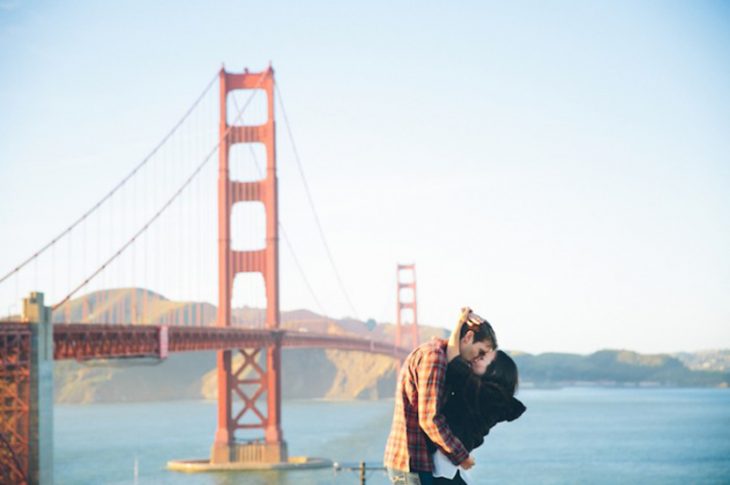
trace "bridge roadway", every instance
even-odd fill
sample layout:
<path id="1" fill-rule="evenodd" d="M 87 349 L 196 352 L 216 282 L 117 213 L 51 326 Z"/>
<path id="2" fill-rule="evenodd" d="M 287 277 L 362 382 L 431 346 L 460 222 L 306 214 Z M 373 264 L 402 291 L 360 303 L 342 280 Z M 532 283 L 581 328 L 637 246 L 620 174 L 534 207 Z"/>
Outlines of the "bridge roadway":
<path id="1" fill-rule="evenodd" d="M 338 349 L 382 354 L 403 360 L 411 350 L 385 342 L 350 336 L 294 331 L 279 329 L 258 329 L 227 327 L 204 327 L 68 323 L 53 324 L 53 360 L 74 359 L 81 360 L 111 358 L 165 357 L 171 352 L 178 352 L 260 348 L 280 344 L 285 347 Z M 31 422 L 49 415 L 52 403 L 52 394 L 45 395 L 44 404 L 38 404 L 43 386 L 38 384 L 45 378 L 33 380 L 33 372 L 40 376 L 39 352 L 33 351 L 33 324 L 17 322 L 0 322 L 0 384 L 5 383 L 0 389 L 3 399 L 0 405 L 0 483 L 27 483 L 27 476 L 39 474 L 31 467 L 31 463 L 42 463 L 50 455 L 48 450 L 52 445 L 52 426 L 35 424 L 45 430 L 42 438 L 37 431 L 34 439 L 31 431 Z"/>
<path id="2" fill-rule="evenodd" d="M 386 355 L 403 360 L 412 349 L 398 347 L 386 342 L 349 336 L 293 331 L 278 329 L 258 329 L 227 327 L 207 327 L 65 323 L 53 325 L 54 360 L 71 359 L 84 360 L 88 359 L 134 357 L 154 357 L 165 358 L 171 352 L 218 350 L 267 347 L 280 340 L 283 347 L 306 348 L 326 348 L 367 352 Z"/>

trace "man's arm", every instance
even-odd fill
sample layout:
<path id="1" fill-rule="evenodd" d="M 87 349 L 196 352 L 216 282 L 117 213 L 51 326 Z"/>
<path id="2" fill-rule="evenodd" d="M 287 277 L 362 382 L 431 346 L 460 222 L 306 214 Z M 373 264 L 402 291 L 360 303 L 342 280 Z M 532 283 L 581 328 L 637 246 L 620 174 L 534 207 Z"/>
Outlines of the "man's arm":
<path id="1" fill-rule="evenodd" d="M 459 439 L 455 437 L 449 428 L 443 415 L 439 412 L 440 406 L 440 391 L 444 384 L 446 370 L 445 359 L 437 352 L 425 352 L 420 361 L 417 369 L 418 381 L 418 407 L 419 425 L 429 438 L 457 466 L 469 458 L 469 453 Z"/>

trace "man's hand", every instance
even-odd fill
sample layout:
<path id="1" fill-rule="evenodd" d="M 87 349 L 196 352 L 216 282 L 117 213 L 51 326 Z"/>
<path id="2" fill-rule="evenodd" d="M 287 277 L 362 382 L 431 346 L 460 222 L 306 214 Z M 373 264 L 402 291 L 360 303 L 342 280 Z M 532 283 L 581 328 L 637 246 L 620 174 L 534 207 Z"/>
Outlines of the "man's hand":
<path id="1" fill-rule="evenodd" d="M 462 462 L 459 466 L 465 470 L 469 470 L 471 468 L 475 465 L 475 462 L 474 458 L 470 455 L 467 459 Z"/>

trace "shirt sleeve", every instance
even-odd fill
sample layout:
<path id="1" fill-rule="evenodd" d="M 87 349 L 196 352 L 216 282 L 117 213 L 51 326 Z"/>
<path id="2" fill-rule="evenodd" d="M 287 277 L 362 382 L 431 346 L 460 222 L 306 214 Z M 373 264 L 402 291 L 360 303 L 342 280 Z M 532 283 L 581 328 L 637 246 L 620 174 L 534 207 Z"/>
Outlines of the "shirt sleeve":
<path id="1" fill-rule="evenodd" d="M 418 406 L 419 426 L 433 443 L 444 452 L 451 462 L 457 465 L 467 459 L 469 454 L 461 442 L 450 430 L 443 415 L 439 411 L 441 407 L 441 390 L 444 385 L 446 370 L 446 361 L 435 351 L 424 353 L 418 365 L 417 371 L 418 379 Z"/>

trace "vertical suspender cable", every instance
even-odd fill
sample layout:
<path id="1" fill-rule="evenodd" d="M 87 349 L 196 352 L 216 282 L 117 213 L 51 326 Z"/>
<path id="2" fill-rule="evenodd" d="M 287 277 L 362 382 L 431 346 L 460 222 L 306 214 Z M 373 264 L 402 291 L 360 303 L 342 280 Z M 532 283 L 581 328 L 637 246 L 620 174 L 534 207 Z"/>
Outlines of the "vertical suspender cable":
<path id="1" fill-rule="evenodd" d="M 61 301 L 54 306 L 54 309 L 62 305 L 106 268 L 109 264 L 113 262 L 129 248 L 140 235 L 146 232 L 167 210 L 171 205 L 199 174 L 219 148 L 225 138 L 230 133 L 230 127 L 218 141 L 218 142 L 202 161 L 184 182 L 164 203 L 162 207 L 124 244 L 95 271 L 80 284 L 76 287 Z M 239 120 L 245 110 L 251 102 L 252 97 L 250 97 L 236 117 L 234 124 Z M 262 76 L 259 81 L 259 85 L 264 80 L 266 76 Z M 254 89 L 258 89 L 257 85 Z"/>
<path id="2" fill-rule="evenodd" d="M 316 225 L 330 263 L 340 288 L 355 318 L 358 314 L 346 289 L 336 265 L 332 253 L 328 244 L 317 212 L 313 200 L 306 178 L 304 174 L 301 162 L 288 119 L 285 108 L 283 98 L 276 82 L 274 86 L 282 113 L 296 163 L 302 180 L 310 207 L 313 213 Z"/>

